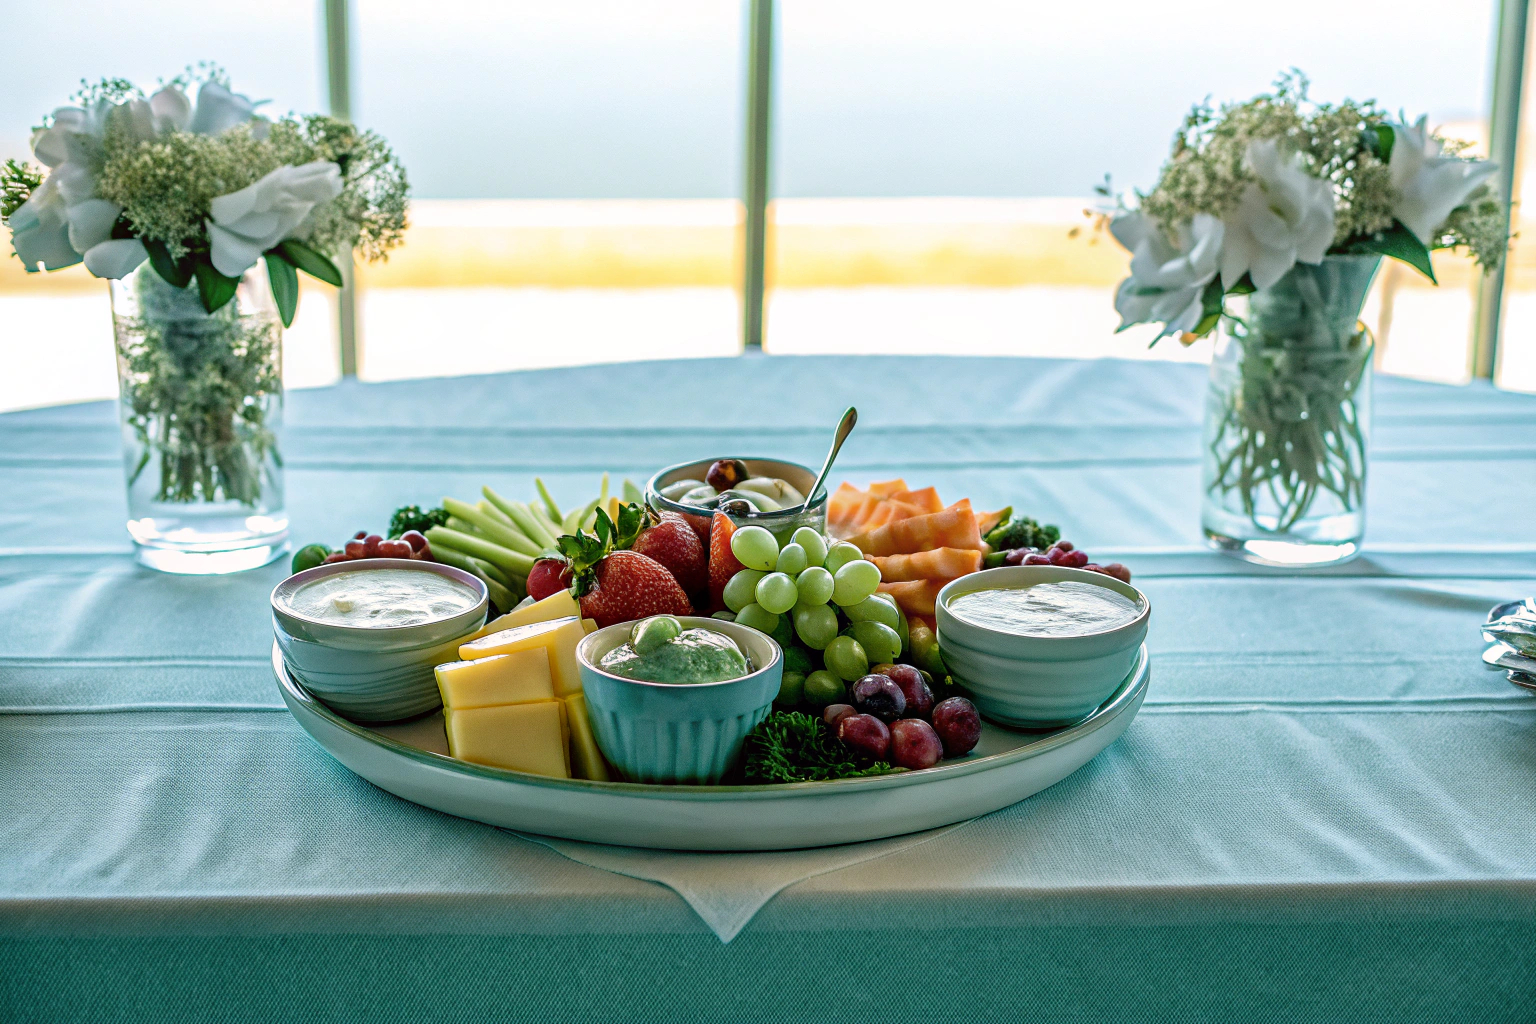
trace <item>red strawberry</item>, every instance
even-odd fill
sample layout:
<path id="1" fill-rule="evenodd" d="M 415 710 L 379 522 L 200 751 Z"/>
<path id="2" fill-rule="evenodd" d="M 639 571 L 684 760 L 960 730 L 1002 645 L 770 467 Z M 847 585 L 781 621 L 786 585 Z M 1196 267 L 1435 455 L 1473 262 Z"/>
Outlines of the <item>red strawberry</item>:
<path id="1" fill-rule="evenodd" d="M 592 567 L 591 588 L 579 599 L 583 617 L 595 619 L 600 627 L 660 614 L 689 615 L 692 610 L 689 600 L 673 574 L 658 561 L 631 550 L 616 550 L 605 556 Z"/>
<path id="2" fill-rule="evenodd" d="M 571 569 L 569 563 L 562 559 L 542 558 L 535 562 L 527 577 L 526 588 L 528 595 L 537 601 L 569 587 L 571 582 Z"/>
<path id="3" fill-rule="evenodd" d="M 725 513 L 716 512 L 713 518 L 709 550 L 708 573 L 711 611 L 724 609 L 723 589 L 732 576 L 744 568 L 731 551 L 730 540 L 735 530 L 734 524 Z"/>
<path id="4" fill-rule="evenodd" d="M 658 513 L 647 507 L 646 524 L 629 548 L 651 558 L 666 567 L 690 596 L 703 596 L 708 585 L 707 564 L 704 547 L 692 528 L 681 514 L 669 511 Z"/>

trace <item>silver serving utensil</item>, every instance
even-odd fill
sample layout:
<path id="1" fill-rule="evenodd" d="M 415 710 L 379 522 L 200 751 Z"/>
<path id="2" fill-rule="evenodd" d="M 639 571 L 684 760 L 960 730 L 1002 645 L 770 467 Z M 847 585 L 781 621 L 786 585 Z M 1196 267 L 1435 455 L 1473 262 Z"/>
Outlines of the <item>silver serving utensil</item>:
<path id="1" fill-rule="evenodd" d="M 821 489 L 829 475 L 838 453 L 857 422 L 857 411 L 855 407 L 849 407 L 845 412 L 837 428 L 833 442 L 819 474 L 808 491 L 804 503 L 795 511 L 802 512 L 809 508 L 817 492 Z"/>
<path id="2" fill-rule="evenodd" d="M 1536 650 L 1536 596 L 1521 600 L 1504 602 L 1491 608 L 1481 636 L 1491 645 L 1483 652 L 1482 660 L 1488 668 L 1507 670 L 1507 678 L 1514 685 L 1536 692 L 1536 657 L 1531 656 Z"/>

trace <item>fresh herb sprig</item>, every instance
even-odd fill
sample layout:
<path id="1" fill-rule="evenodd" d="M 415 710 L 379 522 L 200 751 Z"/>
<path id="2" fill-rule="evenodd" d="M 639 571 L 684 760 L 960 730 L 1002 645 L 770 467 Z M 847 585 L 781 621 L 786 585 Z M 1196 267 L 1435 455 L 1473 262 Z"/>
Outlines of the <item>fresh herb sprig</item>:
<path id="1" fill-rule="evenodd" d="M 749 734 L 745 742 L 743 777 L 748 784 L 768 784 L 802 782 L 882 775 L 903 771 L 884 762 L 862 765 L 834 736 L 822 720 L 800 712 L 780 711 L 772 713 Z"/>
<path id="2" fill-rule="evenodd" d="M 425 535 L 427 530 L 435 526 L 441 527 L 447 524 L 450 515 L 444 508 L 434 508 L 423 511 L 418 505 L 408 505 L 396 509 L 390 520 L 388 531 L 389 538 L 399 538 L 409 531 L 415 530 Z"/>

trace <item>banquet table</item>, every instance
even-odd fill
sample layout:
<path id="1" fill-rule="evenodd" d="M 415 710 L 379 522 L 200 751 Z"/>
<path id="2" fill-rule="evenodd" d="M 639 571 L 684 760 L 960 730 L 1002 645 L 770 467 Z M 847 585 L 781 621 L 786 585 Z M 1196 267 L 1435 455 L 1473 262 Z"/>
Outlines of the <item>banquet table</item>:
<path id="1" fill-rule="evenodd" d="M 1536 1009 L 1536 697 L 1482 666 L 1479 624 L 1492 604 L 1536 592 L 1536 396 L 1384 378 L 1377 381 L 1366 553 L 1349 565 L 1307 572 L 1260 568 L 1206 550 L 1198 529 L 1203 366 L 1150 361 L 746 356 L 333 387 L 288 394 L 283 442 L 295 543 L 338 540 L 384 524 L 395 506 L 496 490 L 525 495 L 539 475 L 564 502 L 590 497 L 603 470 L 641 482 L 658 466 L 716 454 L 776 455 L 818 465 L 838 413 L 855 403 L 861 416 L 833 479 L 895 478 L 1053 522 L 1098 561 L 1126 561 L 1152 602 L 1150 694 L 1124 736 L 1062 783 L 997 813 L 933 833 L 854 847 L 758 854 L 683 854 L 604 847 L 515 833 L 408 804 L 353 775 L 312 742 L 286 710 L 271 673 L 268 598 L 287 562 L 224 578 L 159 575 L 130 559 L 115 407 L 102 402 L 0 415 L 0 1021 L 359 1020 L 1233 1021 L 1242 1019 L 1532 1021 Z"/>

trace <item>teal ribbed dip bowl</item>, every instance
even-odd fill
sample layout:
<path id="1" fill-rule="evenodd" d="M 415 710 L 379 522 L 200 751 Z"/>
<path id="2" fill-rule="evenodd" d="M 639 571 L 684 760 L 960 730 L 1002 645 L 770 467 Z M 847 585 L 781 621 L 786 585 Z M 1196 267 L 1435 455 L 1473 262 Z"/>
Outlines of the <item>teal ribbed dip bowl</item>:
<path id="1" fill-rule="evenodd" d="M 617 623 L 586 636 L 577 647 L 577 658 L 590 719 L 600 751 L 628 782 L 669 784 L 715 784 L 739 759 L 746 736 L 767 716 L 781 683 L 783 659 L 779 645 L 765 634 L 751 628 L 713 618 L 678 617 L 684 628 L 704 628 L 732 637 L 746 655 L 753 669 L 747 676 L 715 683 L 671 684 L 623 678 L 596 668 L 602 657 L 628 640 L 633 623 Z"/>

